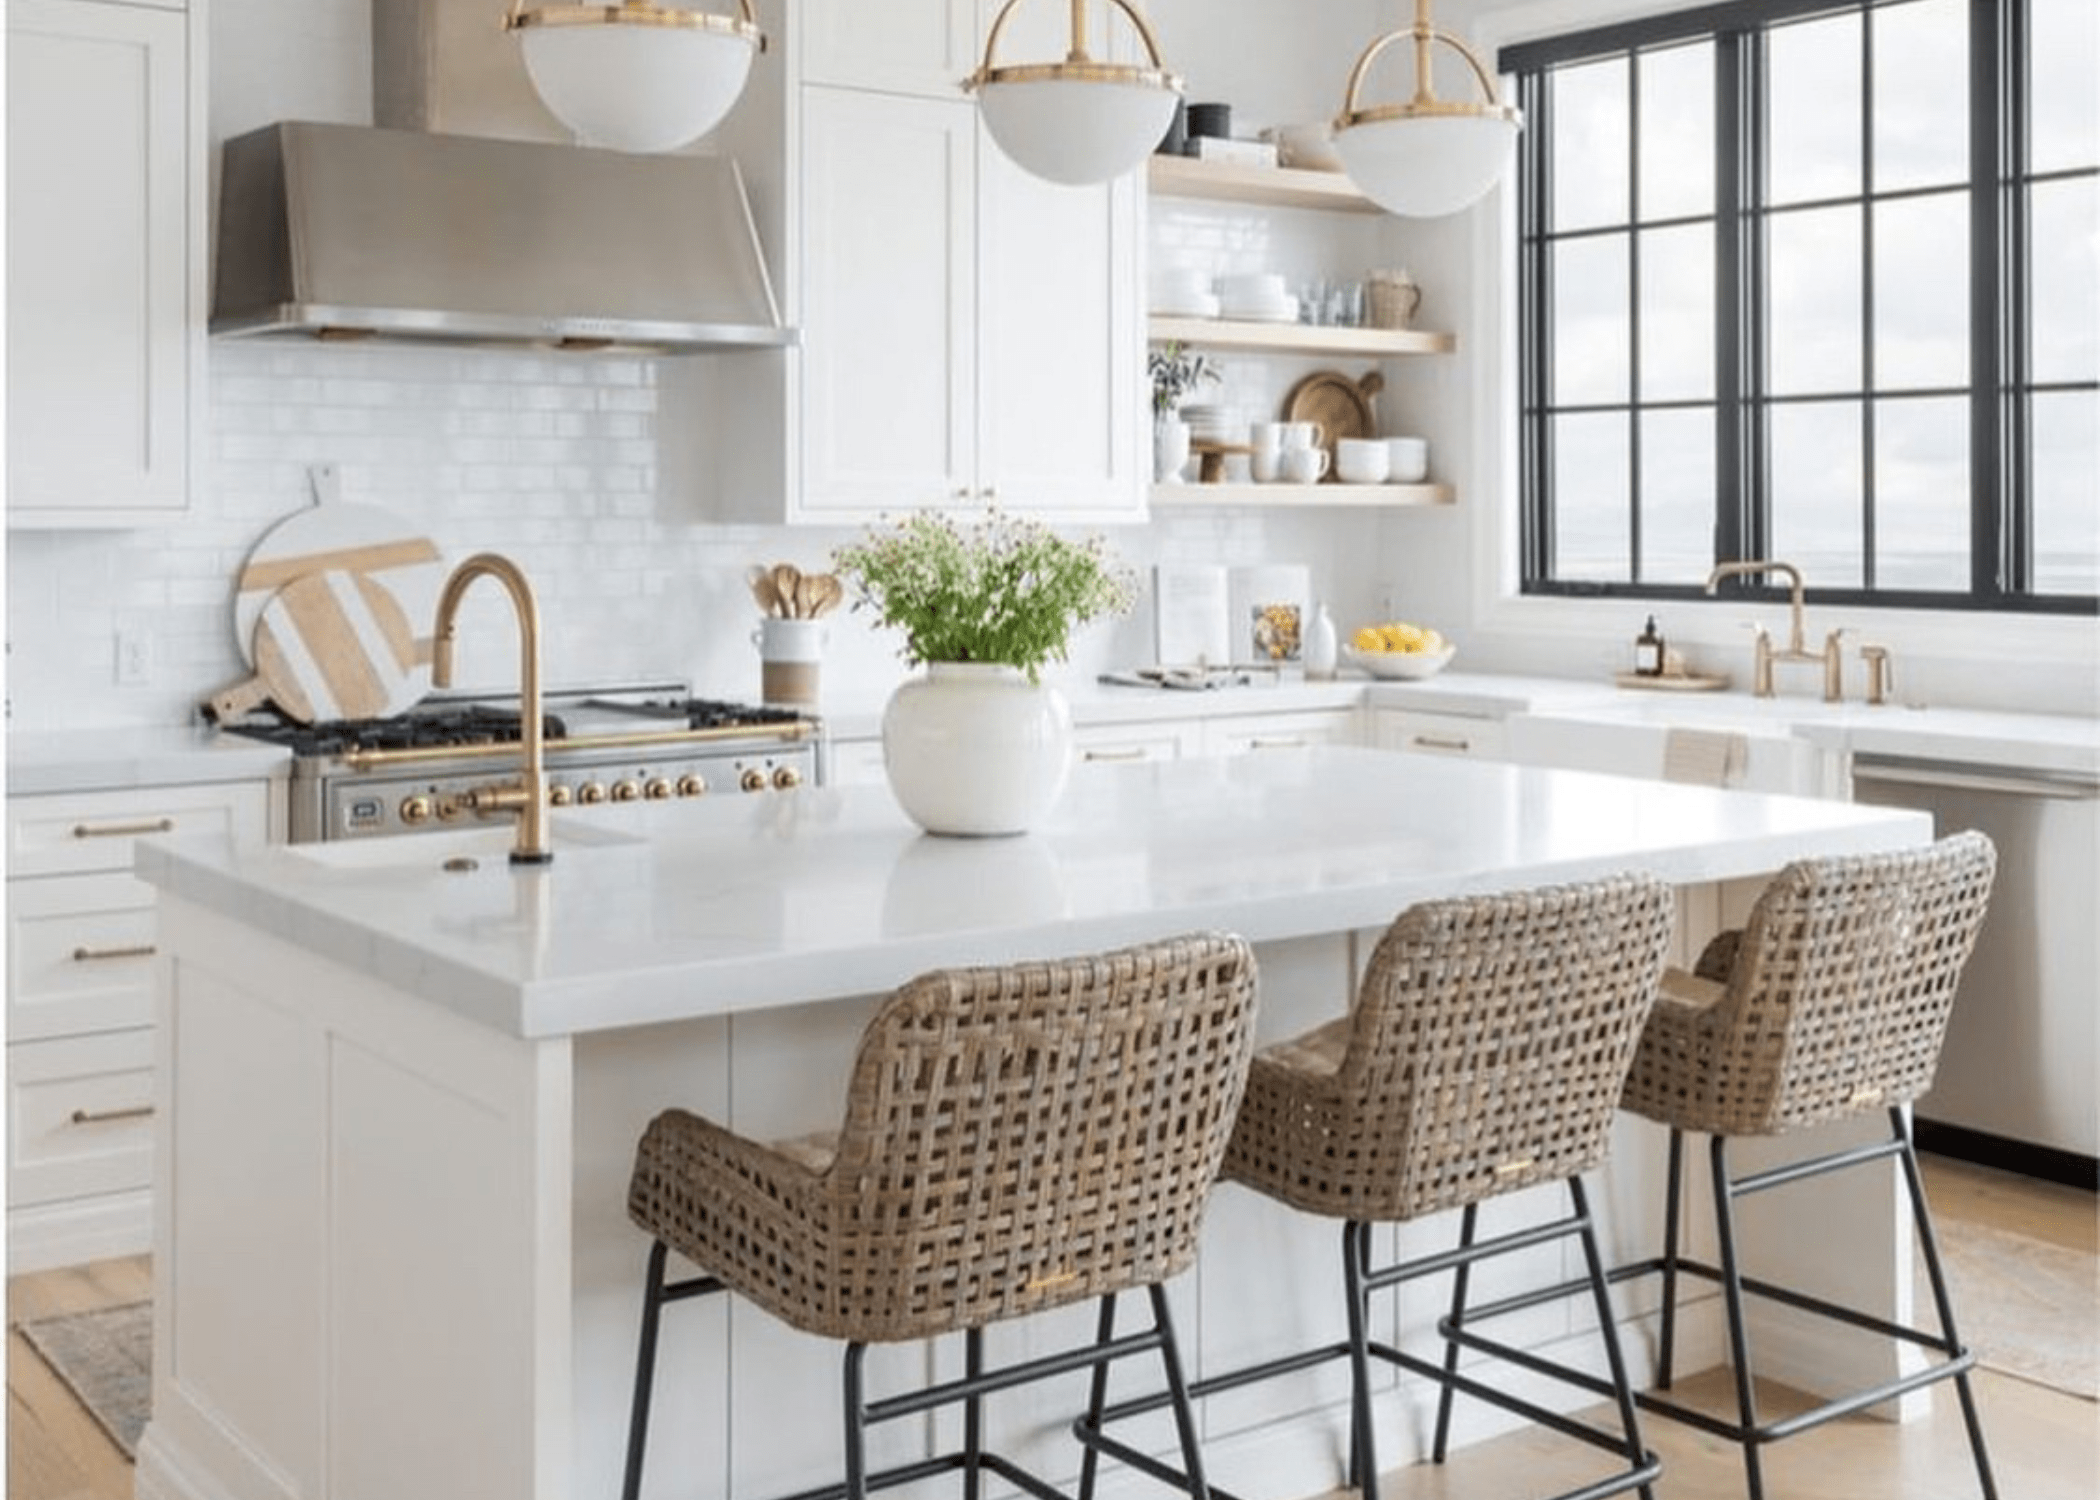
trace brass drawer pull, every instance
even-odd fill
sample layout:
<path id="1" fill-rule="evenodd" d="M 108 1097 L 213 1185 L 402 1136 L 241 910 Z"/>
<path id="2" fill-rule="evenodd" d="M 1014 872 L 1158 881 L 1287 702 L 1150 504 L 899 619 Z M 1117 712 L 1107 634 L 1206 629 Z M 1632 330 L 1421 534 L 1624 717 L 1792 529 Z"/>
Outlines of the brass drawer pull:
<path id="1" fill-rule="evenodd" d="M 1249 740 L 1249 749 L 1255 751 L 1271 749 L 1293 749 L 1306 748 L 1307 742 L 1303 737 L 1274 738 L 1257 736 Z"/>
<path id="2" fill-rule="evenodd" d="M 92 1110 L 77 1108 L 70 1112 L 70 1122 L 74 1125 L 100 1124 L 147 1118 L 155 1114 L 155 1106 L 149 1104 L 104 1110 Z"/>
<path id="3" fill-rule="evenodd" d="M 156 945 L 150 944 L 96 949 L 85 947 L 76 947 L 72 952 L 72 960 L 76 962 L 90 962 L 151 957 L 158 951 Z"/>
<path id="4" fill-rule="evenodd" d="M 1469 740 L 1445 738 L 1425 735 L 1413 736 L 1412 744 L 1418 748 L 1447 751 L 1459 753 L 1469 753 L 1471 749 Z"/>
<path id="5" fill-rule="evenodd" d="M 172 832 L 176 826 L 174 818 L 164 817 L 153 821 L 103 825 L 76 824 L 72 830 L 72 836 L 77 839 L 138 836 Z"/>
<path id="6" fill-rule="evenodd" d="M 1146 759 L 1146 752 L 1141 746 L 1122 749 L 1087 749 L 1082 752 L 1082 759 L 1091 762 L 1120 762 L 1141 761 Z"/>

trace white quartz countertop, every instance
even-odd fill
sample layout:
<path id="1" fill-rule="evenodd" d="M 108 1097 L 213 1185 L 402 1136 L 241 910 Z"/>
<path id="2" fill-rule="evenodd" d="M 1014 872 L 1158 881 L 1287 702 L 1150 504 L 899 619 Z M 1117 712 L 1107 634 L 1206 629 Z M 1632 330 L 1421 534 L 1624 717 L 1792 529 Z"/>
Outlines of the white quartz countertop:
<path id="1" fill-rule="evenodd" d="M 1272 713 L 1291 713 L 1354 709 L 1361 702 L 1368 679 L 1357 674 L 1321 681 L 1284 681 L 1208 689 L 1140 687 L 1098 682 L 1055 680 L 1070 702 L 1075 723 L 1085 725 L 1198 719 Z M 831 736 L 843 740 L 879 738 L 885 701 L 847 703 L 826 703 L 821 710 Z"/>
<path id="2" fill-rule="evenodd" d="M 151 726 L 32 731 L 10 730 L 7 736 L 7 788 L 9 795 L 24 795 L 134 789 L 149 786 L 184 785 L 259 779 L 287 774 L 290 758 L 288 750 L 202 726 Z"/>
<path id="3" fill-rule="evenodd" d="M 1259 941 L 1382 926 L 1408 904 L 1429 897 L 1585 878 L 1636 867 L 1684 883 L 1762 873 L 1803 854 L 1873 850 L 1927 841 L 1931 822 L 1923 813 L 1360 749 L 1316 748 L 1250 756 L 1078 767 L 1046 825 L 1024 838 L 963 840 L 924 836 L 907 822 L 884 787 L 806 788 L 774 796 L 599 809 L 556 819 L 552 866 L 521 870 L 507 864 L 507 828 L 295 847 L 239 847 L 208 837 L 142 841 L 137 868 L 163 891 L 509 1034 L 548 1037 L 886 990 L 928 968 L 1098 949 L 1194 929 L 1231 929 Z"/>

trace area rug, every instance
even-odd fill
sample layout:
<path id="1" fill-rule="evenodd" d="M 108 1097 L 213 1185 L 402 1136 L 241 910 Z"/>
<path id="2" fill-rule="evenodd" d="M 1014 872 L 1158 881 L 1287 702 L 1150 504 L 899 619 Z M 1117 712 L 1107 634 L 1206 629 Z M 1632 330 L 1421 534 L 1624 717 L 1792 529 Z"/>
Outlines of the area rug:
<path id="1" fill-rule="evenodd" d="M 77 1397 L 128 1458 L 136 1459 L 136 1447 L 150 1410 L 152 1303 L 142 1301 L 91 1311 L 26 1321 L 18 1326 L 29 1343 Z"/>
<path id="2" fill-rule="evenodd" d="M 1959 1331 L 1985 1367 L 2091 1400 L 2100 1400 L 2100 1258 L 1972 1221 L 1941 1220 L 1937 1227 Z M 1918 1286 L 1920 1324 L 1932 1327 L 1929 1298 L 1921 1261 Z"/>

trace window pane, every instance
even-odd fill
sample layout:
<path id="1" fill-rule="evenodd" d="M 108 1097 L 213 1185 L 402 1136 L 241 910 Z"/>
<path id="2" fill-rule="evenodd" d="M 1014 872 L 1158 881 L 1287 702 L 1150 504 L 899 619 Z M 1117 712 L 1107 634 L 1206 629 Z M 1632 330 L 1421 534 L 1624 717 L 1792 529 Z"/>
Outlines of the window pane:
<path id="1" fill-rule="evenodd" d="M 2100 179 L 2080 178 L 2032 184 L 2030 201 L 2031 336 L 2031 371 L 2036 381 L 2100 379 Z"/>
<path id="2" fill-rule="evenodd" d="M 1968 180 L 1967 41 L 1967 0 L 1914 0 L 1873 11 L 1873 112 L 1874 184 L 1877 191 L 1959 183 Z"/>
<path id="3" fill-rule="evenodd" d="M 1648 583 L 1702 584 L 1713 563 L 1716 508 L 1715 412 L 1707 408 L 1646 413 L 1641 417 L 1642 533 L 1641 581 Z"/>
<path id="4" fill-rule="evenodd" d="M 1862 473 L 1861 406 L 1855 401 L 1776 406 L 1769 413 L 1772 555 L 1796 563 L 1811 586 L 1859 587 L 1864 580 L 1861 522 Z"/>
<path id="5" fill-rule="evenodd" d="M 1710 399 L 1714 392 L 1714 236 L 1710 224 L 1643 232 L 1640 237 L 1641 357 L 1641 399 L 1648 401 Z"/>
<path id="6" fill-rule="evenodd" d="M 1552 401 L 1557 405 L 1624 403 L 1630 391 L 1630 320 L 1627 236 L 1616 234 L 1556 243 L 1552 248 L 1552 280 L 1554 304 Z"/>
<path id="7" fill-rule="evenodd" d="M 1551 147 L 1553 181 L 1552 228 L 1560 230 L 1624 223 L 1629 217 L 1630 126 L 1627 60 L 1623 56 L 1556 71 L 1551 78 L 1553 135 Z"/>
<path id="8" fill-rule="evenodd" d="M 1780 214 L 1768 220 L 1769 388 L 1776 395 L 1857 390 L 1861 383 L 1861 216 L 1858 207 L 1845 207 Z"/>
<path id="9" fill-rule="evenodd" d="M 2100 593 L 2100 394 L 2088 392 L 2038 393 L 2032 403 L 2033 452 L 2032 457 L 2034 582 L 2038 593 L 2089 595 Z"/>
<path id="10" fill-rule="evenodd" d="M 1876 588 L 1967 592 L 1970 585 L 1970 482 L 1968 405 L 1962 397 L 1882 401 L 1876 407 Z"/>
<path id="11" fill-rule="evenodd" d="M 1712 213 L 1714 206 L 1714 60 L 1711 42 L 1646 53 L 1639 58 L 1640 114 L 1639 173 L 1641 219 L 1648 220 Z"/>
<path id="12" fill-rule="evenodd" d="M 1555 417 L 1552 422 L 1556 579 L 1623 582 L 1631 578 L 1627 523 L 1631 512 L 1629 418 L 1623 412 Z"/>
<path id="13" fill-rule="evenodd" d="M 1959 387 L 1969 382 L 1969 207 L 1966 192 L 1886 201 L 1874 207 L 1875 385 L 1880 390 Z"/>
<path id="14" fill-rule="evenodd" d="M 1856 13 L 1774 28 L 1767 40 L 1768 77 L 1767 129 L 1770 197 L 1775 204 L 1856 194 L 1861 191 L 1861 22 Z"/>
<path id="15" fill-rule="evenodd" d="M 2100 72 L 2100 8 L 2091 0 L 2030 0 L 2030 168 L 2039 172 L 2100 164 L 2100 92 L 2093 85 Z"/>

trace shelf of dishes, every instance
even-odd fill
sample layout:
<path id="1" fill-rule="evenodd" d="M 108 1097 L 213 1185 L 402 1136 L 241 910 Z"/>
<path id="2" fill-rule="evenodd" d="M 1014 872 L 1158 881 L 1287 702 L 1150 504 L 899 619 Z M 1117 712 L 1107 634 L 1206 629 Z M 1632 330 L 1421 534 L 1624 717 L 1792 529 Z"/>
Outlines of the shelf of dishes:
<path id="1" fill-rule="evenodd" d="M 1382 211 L 1341 172 L 1274 167 L 1260 167 L 1157 154 L 1149 160 L 1148 187 L 1153 195 L 1238 203 L 1376 214 Z"/>
<path id="2" fill-rule="evenodd" d="M 1455 334 L 1423 330 L 1305 324 L 1296 322 L 1253 322 L 1222 319 L 1153 315 L 1148 318 L 1148 338 L 1154 342 L 1174 342 L 1225 350 L 1285 352 L 1312 352 L 1367 356 L 1451 353 L 1457 347 Z"/>
<path id="3" fill-rule="evenodd" d="M 1171 482 L 1154 484 L 1149 494 L 1154 507 L 1207 506 L 1248 506 L 1429 507 L 1453 505 L 1456 498 L 1453 486 L 1439 483 L 1361 483 L 1323 482 L 1306 484 L 1231 482 Z"/>

